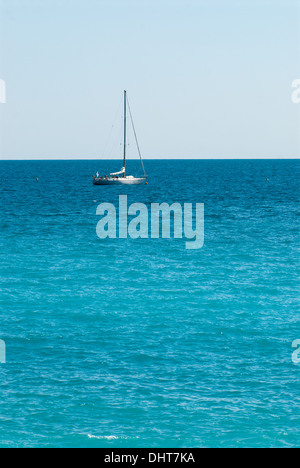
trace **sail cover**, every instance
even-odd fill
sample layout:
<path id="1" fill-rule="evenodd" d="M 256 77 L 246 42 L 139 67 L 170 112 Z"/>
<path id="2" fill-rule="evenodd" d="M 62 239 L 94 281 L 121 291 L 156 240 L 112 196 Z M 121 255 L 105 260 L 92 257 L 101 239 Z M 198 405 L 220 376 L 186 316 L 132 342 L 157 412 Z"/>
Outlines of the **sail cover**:
<path id="1" fill-rule="evenodd" d="M 125 173 L 125 167 L 123 167 L 120 172 L 112 173 L 109 175 L 114 176 L 120 175 Z"/>

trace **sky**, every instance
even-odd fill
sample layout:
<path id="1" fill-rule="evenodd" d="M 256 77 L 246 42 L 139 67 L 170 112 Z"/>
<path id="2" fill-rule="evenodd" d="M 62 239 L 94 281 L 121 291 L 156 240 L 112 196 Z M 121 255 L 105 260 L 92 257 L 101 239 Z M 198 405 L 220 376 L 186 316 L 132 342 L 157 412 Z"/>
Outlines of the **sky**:
<path id="1" fill-rule="evenodd" d="M 117 132 L 115 149 L 110 149 L 109 138 L 122 121 L 122 90 L 127 90 L 143 157 L 147 159 L 188 158 L 296 158 L 300 156 L 300 104 L 292 101 L 292 83 L 300 79 L 300 0 L 0 0 L 0 79 L 6 86 L 5 103 L 0 102 L 0 159 L 84 159 L 119 158 L 121 135 Z"/>

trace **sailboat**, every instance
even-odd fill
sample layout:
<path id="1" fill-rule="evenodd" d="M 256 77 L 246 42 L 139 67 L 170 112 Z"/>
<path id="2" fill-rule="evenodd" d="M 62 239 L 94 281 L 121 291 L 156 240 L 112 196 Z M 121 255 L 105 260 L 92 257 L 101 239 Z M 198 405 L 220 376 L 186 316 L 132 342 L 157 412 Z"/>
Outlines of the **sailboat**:
<path id="1" fill-rule="evenodd" d="M 111 175 L 101 176 L 100 177 L 98 173 L 93 176 L 93 185 L 137 185 L 141 184 L 147 180 L 147 175 L 146 175 L 139 147 L 131 113 L 127 97 L 127 93 L 128 92 L 124 91 L 124 140 L 123 161 L 123 165 L 122 169 L 118 172 L 109 174 Z M 131 121 L 133 128 L 136 142 L 141 163 L 144 175 L 143 177 L 135 177 L 131 175 L 128 176 L 126 173 L 126 155 L 127 141 L 126 143 L 127 135 L 127 104 L 130 112 Z"/>

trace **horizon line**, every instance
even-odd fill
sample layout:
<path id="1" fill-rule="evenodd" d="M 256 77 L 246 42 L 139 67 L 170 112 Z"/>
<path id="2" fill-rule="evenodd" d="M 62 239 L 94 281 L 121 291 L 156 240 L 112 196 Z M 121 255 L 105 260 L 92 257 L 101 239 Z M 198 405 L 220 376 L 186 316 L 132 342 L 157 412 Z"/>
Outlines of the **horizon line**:
<path id="1" fill-rule="evenodd" d="M 207 160 L 269 160 L 296 160 L 300 159 L 300 156 L 292 156 L 286 157 L 282 156 L 264 157 L 252 157 L 247 156 L 243 157 L 211 157 L 195 158 L 191 157 L 187 158 L 177 157 L 169 158 L 171 157 L 161 158 L 143 158 L 144 161 L 177 160 Z M 106 159 L 100 158 L 82 158 L 78 157 L 70 158 L 64 158 L 56 157 L 54 158 L 0 158 L 0 161 L 97 161 L 95 162 L 104 161 L 120 161 L 120 158 L 110 158 Z M 132 158 L 127 161 L 140 161 L 140 158 Z"/>

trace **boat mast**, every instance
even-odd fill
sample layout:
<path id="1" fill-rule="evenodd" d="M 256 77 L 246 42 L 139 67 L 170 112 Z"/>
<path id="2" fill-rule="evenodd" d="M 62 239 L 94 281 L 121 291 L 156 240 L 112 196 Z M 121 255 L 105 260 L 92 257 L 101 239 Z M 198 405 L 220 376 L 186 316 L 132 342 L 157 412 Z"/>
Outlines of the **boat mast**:
<path id="1" fill-rule="evenodd" d="M 127 133 L 126 124 L 126 120 L 127 108 L 126 103 L 127 105 L 127 100 L 126 91 L 124 91 L 124 156 L 123 167 L 125 168 L 124 177 L 126 176 L 126 131 Z"/>

